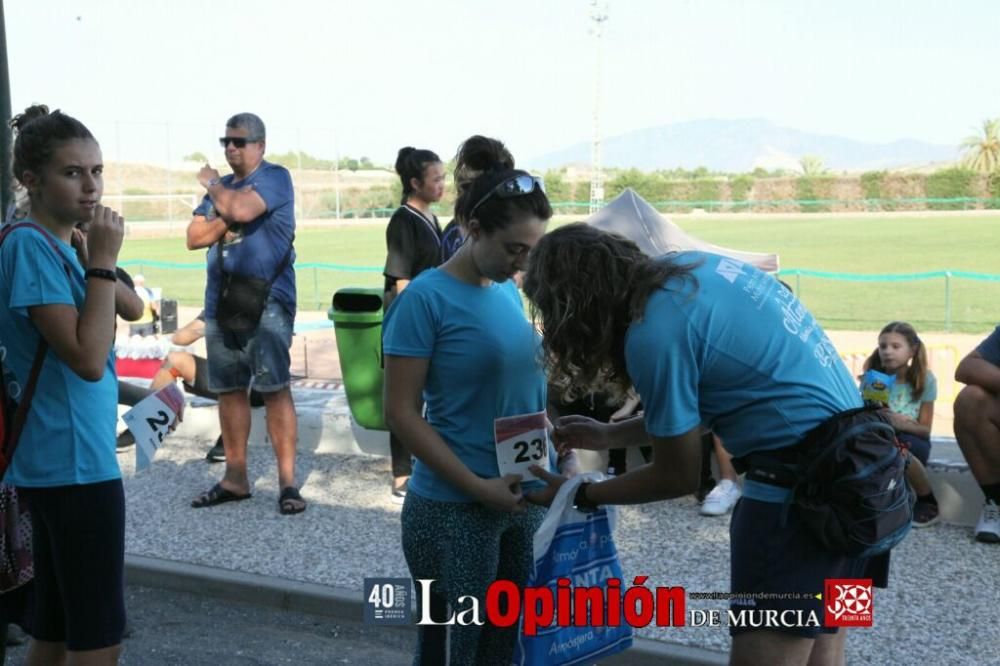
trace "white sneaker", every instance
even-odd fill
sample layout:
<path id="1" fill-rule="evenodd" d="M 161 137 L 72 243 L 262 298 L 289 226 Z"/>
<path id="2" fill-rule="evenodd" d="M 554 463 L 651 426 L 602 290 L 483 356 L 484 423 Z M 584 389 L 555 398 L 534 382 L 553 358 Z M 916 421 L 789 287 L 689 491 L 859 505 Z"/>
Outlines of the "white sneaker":
<path id="1" fill-rule="evenodd" d="M 742 493 L 739 485 L 732 481 L 724 478 L 720 483 L 715 486 L 705 499 L 699 512 L 703 515 L 712 516 L 719 516 L 727 514 L 741 497 Z"/>
<path id="2" fill-rule="evenodd" d="M 991 500 L 987 500 L 984 504 L 981 514 L 975 529 L 975 537 L 977 541 L 988 543 L 1000 543 L 1000 506 Z"/>

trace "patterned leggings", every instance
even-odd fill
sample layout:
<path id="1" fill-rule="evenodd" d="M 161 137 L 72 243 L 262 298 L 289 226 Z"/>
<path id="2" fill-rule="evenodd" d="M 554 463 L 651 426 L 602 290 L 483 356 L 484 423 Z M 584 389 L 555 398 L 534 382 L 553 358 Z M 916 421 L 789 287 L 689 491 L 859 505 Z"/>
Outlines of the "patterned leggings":
<path id="1" fill-rule="evenodd" d="M 510 665 L 518 634 L 518 626 L 503 628 L 491 626 L 485 617 L 485 600 L 487 588 L 494 580 L 507 579 L 522 587 L 527 583 L 533 564 L 533 536 L 545 516 L 545 508 L 530 505 L 522 514 L 500 513 L 476 503 L 443 502 L 427 499 L 410 492 L 406 497 L 401 516 L 403 551 L 413 579 L 434 579 L 429 601 L 431 616 L 438 623 L 470 607 L 469 599 L 459 604 L 458 597 L 473 596 L 478 599 L 481 618 L 486 624 L 420 626 L 415 666 Z M 419 598 L 420 608 L 428 601 Z M 417 583 L 418 596 L 422 591 Z"/>

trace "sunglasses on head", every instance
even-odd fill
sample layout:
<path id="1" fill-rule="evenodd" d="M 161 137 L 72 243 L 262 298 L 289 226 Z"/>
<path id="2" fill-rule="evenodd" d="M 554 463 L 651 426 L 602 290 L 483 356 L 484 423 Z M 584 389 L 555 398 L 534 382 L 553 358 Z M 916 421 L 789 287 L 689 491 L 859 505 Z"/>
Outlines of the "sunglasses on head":
<path id="1" fill-rule="evenodd" d="M 219 137 L 219 142 L 221 147 L 226 148 L 230 142 L 237 148 L 240 149 L 244 148 L 249 143 L 257 142 L 257 140 L 248 138 L 238 137 Z"/>
<path id="2" fill-rule="evenodd" d="M 472 208 L 469 214 L 470 219 L 479 207 L 492 197 L 504 199 L 527 195 L 538 189 L 545 194 L 544 180 L 540 177 L 523 174 L 519 174 L 501 182 L 484 195 Z"/>

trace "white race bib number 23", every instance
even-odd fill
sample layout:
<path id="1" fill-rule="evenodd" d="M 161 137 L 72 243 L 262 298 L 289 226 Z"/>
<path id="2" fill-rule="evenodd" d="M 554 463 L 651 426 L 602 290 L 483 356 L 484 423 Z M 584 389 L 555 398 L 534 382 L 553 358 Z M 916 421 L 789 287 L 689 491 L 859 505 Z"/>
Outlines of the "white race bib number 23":
<path id="1" fill-rule="evenodd" d="M 176 421 L 184 403 L 184 396 L 175 384 L 170 384 L 155 393 L 148 396 L 123 415 L 123 419 L 136 440 L 136 471 L 142 471 L 150 465 L 158 449 Z"/>
<path id="2" fill-rule="evenodd" d="M 548 443 L 545 411 L 537 413 L 513 416 L 496 419 L 494 424 L 497 460 L 501 476 L 512 473 L 521 475 L 523 482 L 537 478 L 528 470 L 533 465 L 537 465 L 545 469 L 549 469 Z"/>

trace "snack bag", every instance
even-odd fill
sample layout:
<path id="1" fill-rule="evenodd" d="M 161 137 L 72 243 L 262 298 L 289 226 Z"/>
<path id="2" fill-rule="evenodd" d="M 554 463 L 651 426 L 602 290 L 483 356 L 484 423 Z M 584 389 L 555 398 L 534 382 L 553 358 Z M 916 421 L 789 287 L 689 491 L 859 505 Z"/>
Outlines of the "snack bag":
<path id="1" fill-rule="evenodd" d="M 895 376 L 889 375 L 873 370 L 867 370 L 862 377 L 861 389 L 862 397 L 866 404 L 877 404 L 883 406 L 888 406 L 891 392 L 896 380 Z"/>

